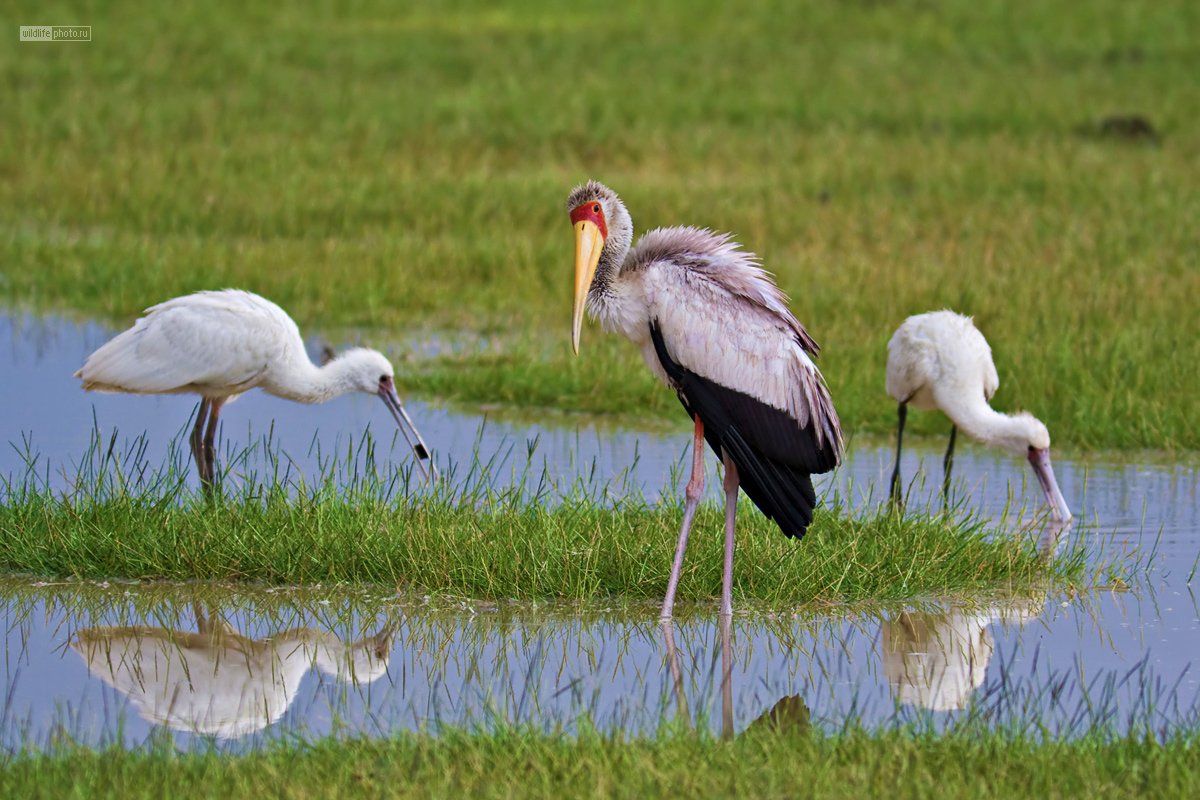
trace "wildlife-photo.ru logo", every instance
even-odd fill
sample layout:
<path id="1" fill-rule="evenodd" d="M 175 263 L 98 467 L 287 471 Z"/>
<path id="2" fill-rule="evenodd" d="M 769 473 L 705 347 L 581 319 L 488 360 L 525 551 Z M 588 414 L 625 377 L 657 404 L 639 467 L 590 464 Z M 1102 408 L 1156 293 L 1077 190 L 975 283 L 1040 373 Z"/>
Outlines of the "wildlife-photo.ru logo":
<path id="1" fill-rule="evenodd" d="M 92 35 L 92 26 L 59 26 L 37 25 L 21 25 L 20 30 L 20 42 L 76 42 L 91 41 Z"/>

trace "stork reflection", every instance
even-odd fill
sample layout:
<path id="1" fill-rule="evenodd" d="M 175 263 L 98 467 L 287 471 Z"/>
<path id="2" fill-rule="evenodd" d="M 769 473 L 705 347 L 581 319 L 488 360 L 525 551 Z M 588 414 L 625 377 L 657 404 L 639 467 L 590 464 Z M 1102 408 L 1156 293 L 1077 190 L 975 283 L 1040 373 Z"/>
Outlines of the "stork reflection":
<path id="1" fill-rule="evenodd" d="M 734 736 L 732 690 L 732 615 L 718 615 L 718 622 L 720 642 L 720 664 L 721 674 L 719 682 L 721 702 L 722 738 L 730 739 Z M 662 629 L 664 646 L 664 661 L 669 674 L 676 700 L 678 717 L 689 729 L 692 724 L 692 718 L 686 698 L 684 673 L 680 660 L 680 653 L 675 640 L 673 619 L 664 618 L 660 623 Z"/>
<path id="2" fill-rule="evenodd" d="M 144 720 L 176 730 L 225 738 L 240 737 L 261 730 L 279 719 L 295 699 L 303 678 L 312 667 L 341 681 L 357 685 L 372 683 L 387 672 L 394 626 L 389 622 L 376 634 L 348 644 L 331 632 L 300 627 L 257 640 L 241 635 L 217 614 L 195 604 L 196 632 L 144 626 L 98 627 L 79 630 L 70 645 L 83 660 L 91 673 L 127 697 Z"/>
<path id="3" fill-rule="evenodd" d="M 750 723 L 742 733 L 766 732 L 774 734 L 804 732 L 811 728 L 809 707 L 801 695 L 784 695 L 770 708 Z M 719 683 L 721 699 L 721 734 L 723 739 L 732 739 L 735 735 L 733 697 L 732 620 L 731 615 L 718 615 L 720 646 L 721 676 Z M 680 659 L 680 652 L 675 640 L 673 620 L 667 619 L 661 622 L 663 634 L 665 660 L 676 700 L 678 717 L 687 727 L 691 728 L 692 720 L 686 698 L 684 673 Z"/>

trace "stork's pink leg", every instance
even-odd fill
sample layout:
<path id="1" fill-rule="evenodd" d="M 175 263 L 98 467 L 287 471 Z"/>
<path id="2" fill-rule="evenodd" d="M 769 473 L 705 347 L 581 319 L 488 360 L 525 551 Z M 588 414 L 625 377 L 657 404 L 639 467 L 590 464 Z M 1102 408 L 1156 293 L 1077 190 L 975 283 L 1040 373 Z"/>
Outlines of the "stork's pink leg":
<path id="1" fill-rule="evenodd" d="M 735 528 L 739 483 L 739 477 L 736 465 L 726 453 L 724 457 L 725 474 L 724 478 L 725 502 L 725 541 L 721 603 L 720 614 L 724 616 L 732 616 L 732 585 L 735 542 Z"/>
<path id="2" fill-rule="evenodd" d="M 681 529 L 667 590 L 662 607 L 661 619 L 672 619 L 674 601 L 681 572 L 691 526 L 704 489 L 704 466 L 703 462 L 704 444 L 704 426 L 698 415 L 695 419 L 692 473 L 685 489 L 685 505 Z"/>

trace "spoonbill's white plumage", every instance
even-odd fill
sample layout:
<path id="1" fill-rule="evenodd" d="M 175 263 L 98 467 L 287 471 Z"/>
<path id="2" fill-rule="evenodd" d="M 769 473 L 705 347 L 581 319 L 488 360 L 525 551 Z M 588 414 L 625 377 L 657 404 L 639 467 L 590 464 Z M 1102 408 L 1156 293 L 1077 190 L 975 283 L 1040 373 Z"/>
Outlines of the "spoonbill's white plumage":
<path id="1" fill-rule="evenodd" d="M 1057 485 L 1049 457 L 1050 436 L 1045 425 L 1028 413 L 1004 414 L 991 409 L 989 402 L 999 387 L 999 379 L 988 343 L 969 317 L 947 310 L 910 316 L 895 332 L 888 344 L 886 386 L 888 394 L 898 402 L 898 432 L 896 461 L 891 486 L 893 499 L 900 495 L 900 455 L 907 405 L 922 410 L 940 410 L 952 420 L 951 437 L 944 461 L 944 492 L 948 492 L 956 433 L 959 428 L 979 442 L 1028 457 L 1056 521 L 1063 522 L 1071 519 L 1071 513 Z"/>
<path id="2" fill-rule="evenodd" d="M 620 333 L 638 346 L 651 372 L 675 391 L 694 425 L 693 461 L 680 535 L 662 609 L 662 618 L 670 618 L 692 520 L 704 486 L 703 449 L 705 440 L 724 461 L 726 512 L 721 614 L 730 615 L 735 518 L 739 487 L 788 537 L 802 537 L 811 521 L 817 499 L 810 475 L 829 471 L 838 464 L 844 446 L 837 414 L 815 359 L 819 348 L 787 306 L 786 298 L 752 254 L 741 249 L 730 236 L 688 226 L 650 230 L 634 245 L 632 219 L 616 192 L 593 180 L 572 190 L 566 206 L 576 234 L 575 289 L 572 347 L 577 352 L 585 307 L 608 330 Z"/>
<path id="3" fill-rule="evenodd" d="M 205 489 L 211 488 L 214 480 L 215 438 L 221 407 L 241 393 L 257 388 L 282 398 L 305 403 L 321 403 L 350 392 L 377 394 L 388 407 L 427 475 L 434 469 L 427 447 L 406 412 L 395 389 L 393 366 L 383 354 L 367 348 L 353 348 L 318 367 L 308 357 L 297 325 L 282 308 L 261 296 L 241 290 L 203 291 L 172 299 L 149 308 L 135 324 L 93 352 L 74 376 L 80 378 L 85 390 L 142 394 L 199 394 L 201 401 L 190 443 Z"/>

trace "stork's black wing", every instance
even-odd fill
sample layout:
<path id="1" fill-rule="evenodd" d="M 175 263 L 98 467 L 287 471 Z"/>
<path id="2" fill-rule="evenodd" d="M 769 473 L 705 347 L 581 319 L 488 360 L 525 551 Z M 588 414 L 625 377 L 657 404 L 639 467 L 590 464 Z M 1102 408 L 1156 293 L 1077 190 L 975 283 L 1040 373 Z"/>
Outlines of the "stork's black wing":
<path id="1" fill-rule="evenodd" d="M 789 414 L 743 392 L 720 385 L 685 368 L 671 358 L 658 324 L 651 323 L 650 331 L 658 359 L 677 391 L 680 401 L 691 416 L 700 418 L 704 425 L 706 440 L 719 456 L 727 454 L 738 468 L 741 487 L 760 510 L 777 524 L 786 536 L 799 538 L 811 522 L 816 500 L 811 474 L 829 471 L 838 463 L 835 443 L 818 438 L 812 418 L 804 428 Z"/>

